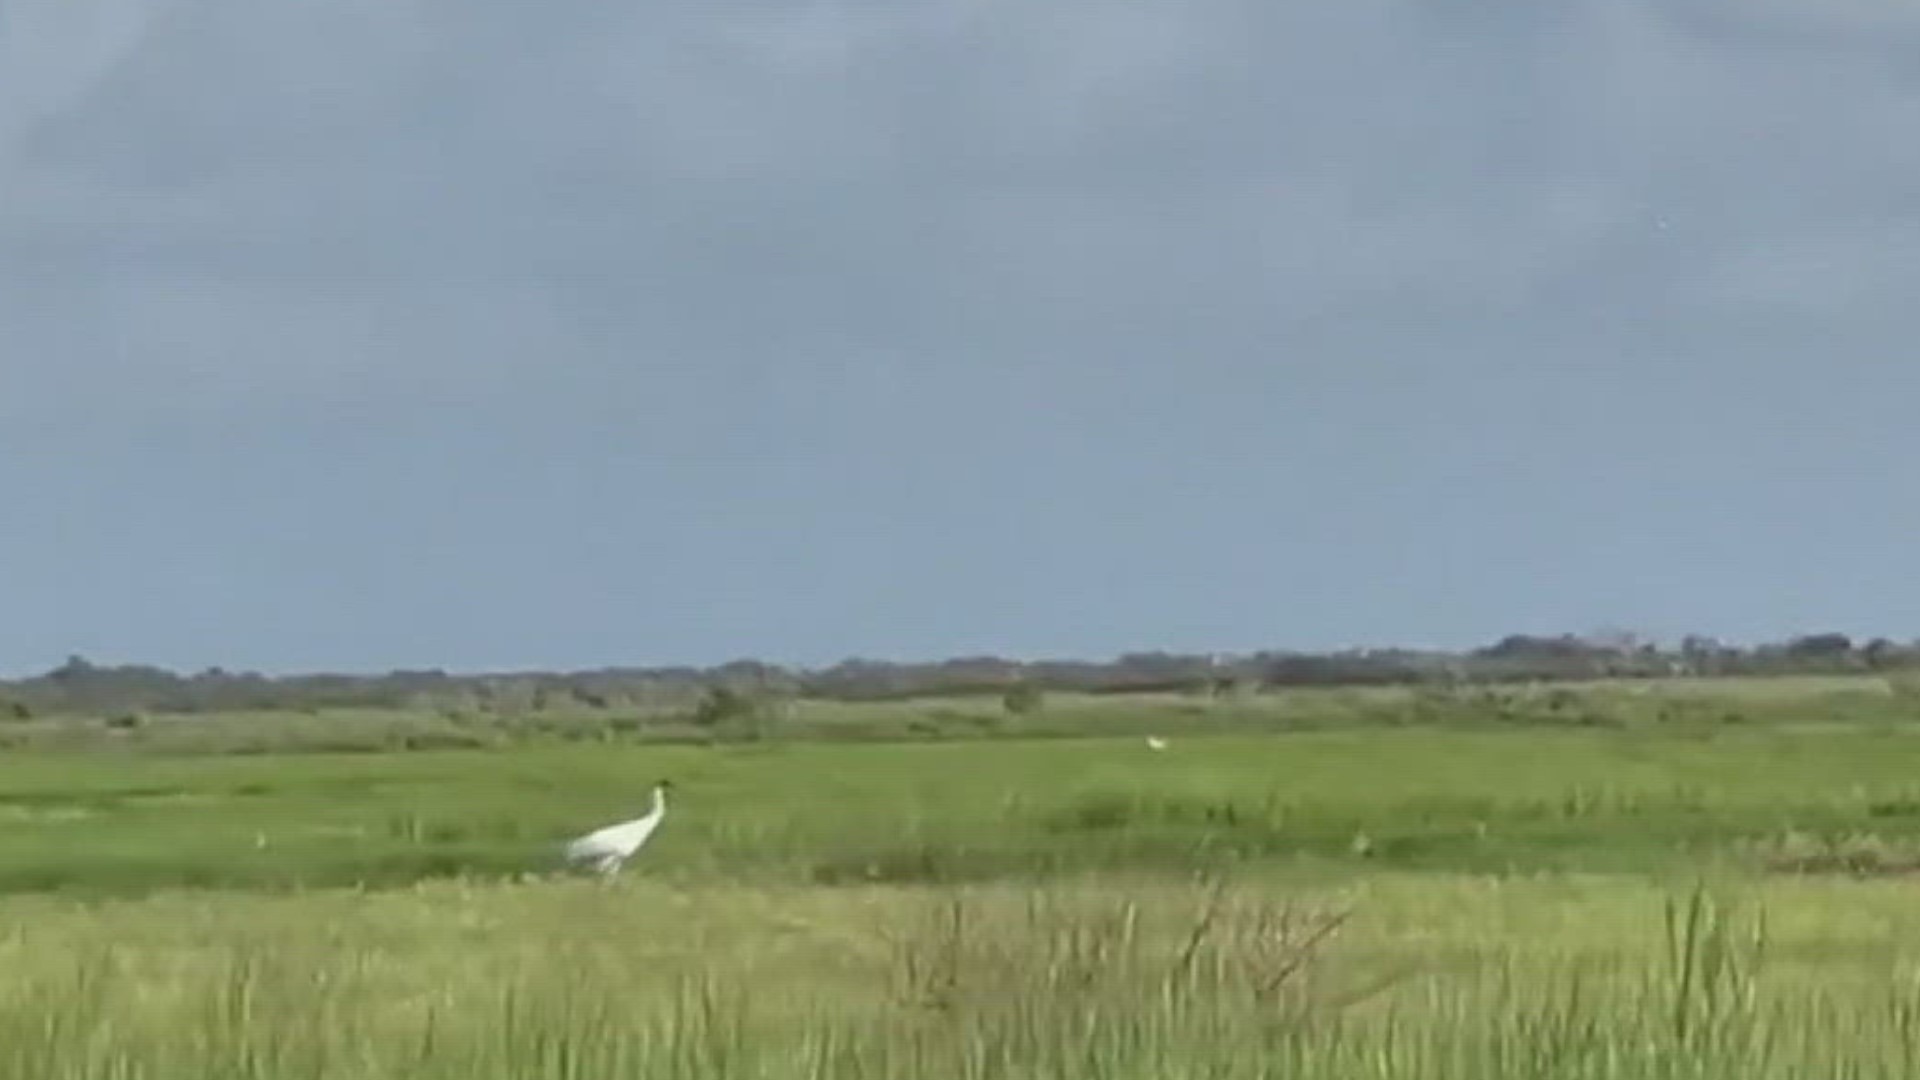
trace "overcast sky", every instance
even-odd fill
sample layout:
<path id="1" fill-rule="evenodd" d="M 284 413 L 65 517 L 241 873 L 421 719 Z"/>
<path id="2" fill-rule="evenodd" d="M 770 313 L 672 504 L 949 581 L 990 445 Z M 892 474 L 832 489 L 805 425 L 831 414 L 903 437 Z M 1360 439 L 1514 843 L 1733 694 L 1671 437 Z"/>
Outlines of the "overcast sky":
<path id="1" fill-rule="evenodd" d="M 1479 643 L 1507 634 L 1617 627 L 1748 640 L 1821 630 L 1920 637 L 1920 9 L 1905 0 L 917 0 L 610 3 L 605 0 L 0 0 L 0 671 L 34 672 L 66 657 L 274 671 L 885 658 Z"/>

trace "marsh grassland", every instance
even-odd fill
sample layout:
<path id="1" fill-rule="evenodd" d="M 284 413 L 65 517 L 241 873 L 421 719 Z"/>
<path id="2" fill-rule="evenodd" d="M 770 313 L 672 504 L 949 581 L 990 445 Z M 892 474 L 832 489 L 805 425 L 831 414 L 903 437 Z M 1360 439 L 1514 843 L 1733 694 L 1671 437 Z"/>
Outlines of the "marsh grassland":
<path id="1" fill-rule="evenodd" d="M 1896 1078 L 1920 1073 L 1920 819 L 1920 711 L 1857 686 L 1801 687 L 1785 704 L 1756 689 L 1584 690 L 1563 724 L 1416 711 L 1383 723 L 1379 704 L 1339 698 L 1316 723 L 1302 702 L 1230 704 L 1213 716 L 1172 701 L 1083 704 L 1054 731 L 889 742 L 799 738 L 701 746 L 615 738 L 410 752 L 189 752 L 180 746 L 20 747 L 0 757 L 0 1079 L 723 1078 L 989 1078 Z M 558 875 L 554 849 L 569 834 L 640 811 L 656 776 L 678 784 L 668 823 L 611 885 Z M 921 704 L 834 722 L 881 726 L 963 706 Z M 1102 707 L 1125 735 L 1096 736 Z M 1169 748 L 1150 751 L 1143 730 L 1166 732 Z"/>

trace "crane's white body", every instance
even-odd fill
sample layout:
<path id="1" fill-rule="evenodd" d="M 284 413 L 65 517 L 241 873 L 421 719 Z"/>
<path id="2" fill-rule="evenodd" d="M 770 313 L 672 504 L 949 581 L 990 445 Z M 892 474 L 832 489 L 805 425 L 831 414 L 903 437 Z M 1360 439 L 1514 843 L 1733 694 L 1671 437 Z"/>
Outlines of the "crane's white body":
<path id="1" fill-rule="evenodd" d="M 1146 741 L 1149 748 L 1156 751 L 1165 750 L 1168 744 L 1166 740 L 1158 736 L 1149 735 Z"/>
<path id="2" fill-rule="evenodd" d="M 603 876 L 612 876 L 643 845 L 657 829 L 666 814 L 665 784 L 654 787 L 652 810 L 642 817 L 604 827 L 571 841 L 565 849 L 566 861 L 573 865 L 587 864 Z"/>

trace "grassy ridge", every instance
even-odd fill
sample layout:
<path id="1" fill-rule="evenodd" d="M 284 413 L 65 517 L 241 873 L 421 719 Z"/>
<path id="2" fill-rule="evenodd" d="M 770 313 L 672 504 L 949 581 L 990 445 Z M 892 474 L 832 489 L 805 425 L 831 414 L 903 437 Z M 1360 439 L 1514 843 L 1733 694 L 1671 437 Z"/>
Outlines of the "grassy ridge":
<path id="1" fill-rule="evenodd" d="M 1110 736 L 1141 733 L 1232 734 L 1367 730 L 1411 726 L 1464 729 L 1591 728 L 1706 732 L 1724 728 L 1806 723 L 1920 727 L 1920 683 L 1902 675 L 1676 679 L 1524 685 L 1289 689 L 1215 695 L 1175 693 L 1091 694 L 1046 693 L 1043 709 L 1015 714 L 994 694 L 857 703 L 828 700 L 770 702 L 749 721 L 717 719 L 708 725 L 686 709 L 589 709 L 577 706 L 526 711 L 333 709 L 324 711 L 177 715 L 51 716 L 0 724 L 0 750 L 102 750 L 169 755 L 194 754 L 385 753 L 579 743 L 651 745 L 754 741 L 803 742 L 928 741 Z"/>

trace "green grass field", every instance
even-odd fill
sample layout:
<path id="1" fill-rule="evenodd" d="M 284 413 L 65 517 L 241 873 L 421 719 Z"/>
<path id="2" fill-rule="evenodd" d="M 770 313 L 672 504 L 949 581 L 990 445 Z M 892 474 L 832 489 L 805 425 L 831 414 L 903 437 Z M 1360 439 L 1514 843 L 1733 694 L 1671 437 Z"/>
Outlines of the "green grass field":
<path id="1" fill-rule="evenodd" d="M 711 746 L 556 740 L 496 749 L 400 753 L 12 752 L 0 764 L 0 1079 L 506 1077 L 1249 1077 L 1910 1077 L 1920 1069 L 1920 808 L 1920 726 L 1866 686 L 1580 689 L 1568 724 L 1386 722 L 1371 711 L 1392 695 L 1328 695 L 1359 721 L 1344 726 L 1294 700 L 1226 706 L 1317 721 L 1234 727 L 1177 699 L 1111 703 L 1122 737 L 1066 737 L 1097 725 L 1100 702 L 1052 706 L 1058 737 L 876 742 L 812 739 Z M 567 836 L 644 809 L 651 780 L 677 782 L 670 820 L 615 884 L 558 875 L 556 848 Z M 909 718 L 968 703 L 893 705 Z M 1143 730 L 1170 734 L 1166 752 L 1146 748 Z M 875 707 L 849 723 L 894 723 Z"/>

